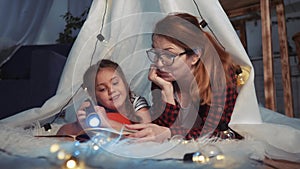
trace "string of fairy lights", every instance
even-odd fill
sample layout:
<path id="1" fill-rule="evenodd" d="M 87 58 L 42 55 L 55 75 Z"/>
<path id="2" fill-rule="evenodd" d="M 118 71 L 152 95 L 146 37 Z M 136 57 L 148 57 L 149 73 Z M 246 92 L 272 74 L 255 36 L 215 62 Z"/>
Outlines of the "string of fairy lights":
<path id="1" fill-rule="evenodd" d="M 103 153 L 103 157 L 109 148 L 115 146 L 123 139 L 120 134 L 118 137 L 110 135 L 109 133 L 102 133 L 97 132 L 95 135 L 90 135 L 91 139 L 86 142 L 81 142 L 77 140 L 72 143 L 72 146 L 67 148 L 58 144 L 51 145 L 49 150 L 51 154 L 51 160 L 63 169 L 83 169 L 92 167 L 87 163 L 88 159 L 97 158 L 99 154 Z M 182 158 L 160 159 L 160 161 L 167 160 L 172 160 L 181 161 L 185 163 L 195 163 L 200 166 L 203 165 L 211 165 L 211 167 L 224 167 L 226 164 L 226 160 L 228 159 L 219 147 L 213 143 L 221 140 L 218 138 L 207 138 L 203 137 L 202 140 L 185 140 L 181 135 L 175 135 L 168 141 L 175 146 L 186 144 L 199 144 L 197 151 L 185 154 Z M 227 133 L 227 140 L 231 140 L 234 139 L 232 133 L 224 132 Z M 102 166 L 92 166 L 95 167 L 104 167 Z"/>
<path id="2" fill-rule="evenodd" d="M 97 158 L 96 161 L 99 161 L 99 155 L 105 159 L 105 157 L 109 152 L 107 147 L 113 147 L 117 145 L 122 139 L 122 137 L 112 137 L 108 134 L 100 133 L 96 133 L 90 140 L 86 142 L 81 142 L 77 140 L 71 143 L 71 147 L 66 147 L 62 145 L 56 143 L 51 145 L 49 149 L 50 157 L 45 158 L 48 160 L 54 165 L 62 169 L 78 169 L 101 168 L 106 168 L 106 163 L 101 162 L 97 164 L 90 164 L 89 160 Z M 234 140 L 232 133 L 228 133 L 228 138 L 221 140 L 217 137 L 212 138 L 206 137 L 202 137 L 196 140 L 185 140 L 183 136 L 177 135 L 173 136 L 169 141 L 169 143 L 175 146 L 188 145 L 197 145 L 197 150 L 193 152 L 184 154 L 183 158 L 176 158 L 152 159 L 146 158 L 139 162 L 141 164 L 146 161 L 150 162 L 151 164 L 155 165 L 155 162 L 168 161 L 176 161 L 183 164 L 187 163 L 191 163 L 197 168 L 205 167 L 206 168 L 232 168 L 232 161 L 236 162 L 236 159 L 233 159 L 232 156 L 227 153 L 223 153 L 220 147 L 216 143 L 220 141 L 229 143 L 236 140 Z M 276 169 L 276 166 L 259 159 L 247 158 L 254 166 L 259 167 L 267 167 Z M 239 165 L 234 167 L 239 168 Z M 127 160 L 131 160 L 128 157 Z M 116 160 L 115 163 L 119 163 Z"/>

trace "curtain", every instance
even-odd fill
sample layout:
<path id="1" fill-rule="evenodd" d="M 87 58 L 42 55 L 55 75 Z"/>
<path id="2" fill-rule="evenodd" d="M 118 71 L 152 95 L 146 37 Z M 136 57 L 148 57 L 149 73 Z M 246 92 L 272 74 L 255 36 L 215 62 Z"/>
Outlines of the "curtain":
<path id="1" fill-rule="evenodd" d="M 0 18 L 1 22 L 0 31 L 0 50 L 6 47 L 18 44 L 26 45 L 27 44 L 32 44 L 38 36 L 45 19 L 47 17 L 50 10 L 52 6 L 53 0 L 49 0 L 45 1 L 41 0 L 2 0 L 0 3 Z"/>

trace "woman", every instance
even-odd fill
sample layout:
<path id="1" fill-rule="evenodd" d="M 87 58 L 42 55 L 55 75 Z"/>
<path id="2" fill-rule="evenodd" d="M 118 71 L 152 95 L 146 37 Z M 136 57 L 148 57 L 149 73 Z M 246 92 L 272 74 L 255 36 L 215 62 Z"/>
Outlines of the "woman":
<path id="1" fill-rule="evenodd" d="M 141 124 L 127 125 L 126 127 L 130 129 L 135 129 L 140 131 L 129 136 L 139 138 L 143 141 L 163 141 L 170 138 L 174 135 L 178 134 L 190 139 L 206 135 L 222 136 L 222 131 L 227 130 L 233 110 L 237 96 L 236 71 L 240 68 L 234 64 L 230 55 L 216 42 L 212 36 L 202 30 L 196 17 L 186 13 L 178 13 L 176 14 L 168 15 L 156 24 L 152 37 L 152 49 L 147 51 L 148 57 L 153 64 L 150 69 L 148 77 L 152 82 L 153 104 L 151 111 L 153 118 L 152 124 Z"/>
<path id="2" fill-rule="evenodd" d="M 118 64 L 110 60 L 104 59 L 99 61 L 96 65 L 91 66 L 85 73 L 83 79 L 83 87 L 86 88 L 89 94 L 94 101 L 99 105 L 95 107 L 96 111 L 101 118 L 103 123 L 104 127 L 111 127 L 117 130 L 120 130 L 124 124 L 139 123 L 146 123 L 151 121 L 151 119 L 148 111 L 149 107 L 145 99 L 142 97 L 136 95 L 130 90 L 124 74 Z M 79 120 L 73 123 L 67 124 L 61 127 L 57 134 L 64 134 L 75 135 L 81 132 L 83 128 L 86 128 L 86 117 L 87 115 L 85 109 L 90 106 L 90 102 L 84 102 L 81 106 L 77 113 L 77 119 Z"/>

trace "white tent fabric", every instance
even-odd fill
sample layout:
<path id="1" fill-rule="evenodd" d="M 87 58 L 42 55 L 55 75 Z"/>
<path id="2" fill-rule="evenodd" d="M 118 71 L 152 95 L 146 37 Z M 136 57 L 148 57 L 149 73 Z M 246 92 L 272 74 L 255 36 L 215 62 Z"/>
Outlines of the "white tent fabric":
<path id="1" fill-rule="evenodd" d="M 211 31 L 228 52 L 231 53 L 238 62 L 243 65 L 247 65 L 251 67 L 250 77 L 246 83 L 241 89 L 238 97 L 231 121 L 230 126 L 237 131 L 243 134 L 266 143 L 266 154 L 271 157 L 295 161 L 300 161 L 300 148 L 299 144 L 300 136 L 300 123 L 294 122 L 294 126 L 288 126 L 289 122 L 280 125 L 280 121 L 288 121 L 292 119 L 285 117 L 276 118 L 277 122 L 271 120 L 267 123 L 262 121 L 262 114 L 266 114 L 267 110 L 259 107 L 256 98 L 254 83 L 254 71 L 251 63 L 236 33 L 221 6 L 217 0 L 152 0 L 151 2 L 138 0 L 94 0 L 91 7 L 89 15 L 69 55 L 56 95 L 50 99 L 40 108 L 31 109 L 0 121 L 0 123 L 15 127 L 20 126 L 27 126 L 38 121 L 46 119 L 54 115 L 60 111 L 67 102 L 76 92 L 81 85 L 84 72 L 92 63 L 96 63 L 100 58 L 109 58 L 119 63 L 125 72 L 133 90 L 149 99 L 150 88 L 150 84 L 147 78 L 147 74 L 149 63 L 145 55 L 145 50 L 151 47 L 151 34 L 154 24 L 160 19 L 170 12 L 187 12 L 204 19 L 208 24 L 207 31 Z M 105 37 L 105 41 L 101 42 L 97 40 L 97 35 L 101 33 Z M 274 116 L 279 117 L 275 111 Z"/>
<path id="2" fill-rule="evenodd" d="M 36 43 L 36 41 L 40 34 L 42 26 L 46 19 L 53 3 L 53 0 L 45 1 L 46 2 L 39 1 L 35 1 L 31 0 L 25 1 L 11 0 L 13 1 L 0 1 L 0 18 L 1 22 L 0 33 L 0 50 L 4 49 L 11 46 L 20 44 L 23 45 Z"/>

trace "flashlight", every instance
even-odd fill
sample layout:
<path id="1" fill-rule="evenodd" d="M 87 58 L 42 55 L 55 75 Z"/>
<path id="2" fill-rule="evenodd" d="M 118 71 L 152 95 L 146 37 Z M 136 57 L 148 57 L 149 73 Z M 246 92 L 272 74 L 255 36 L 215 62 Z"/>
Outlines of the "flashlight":
<path id="1" fill-rule="evenodd" d="M 86 122 L 87 126 L 93 128 L 100 127 L 101 125 L 101 120 L 99 116 L 96 112 L 94 108 L 94 105 L 90 99 L 88 99 L 85 101 L 90 103 L 88 107 L 85 108 L 86 114 Z"/>

